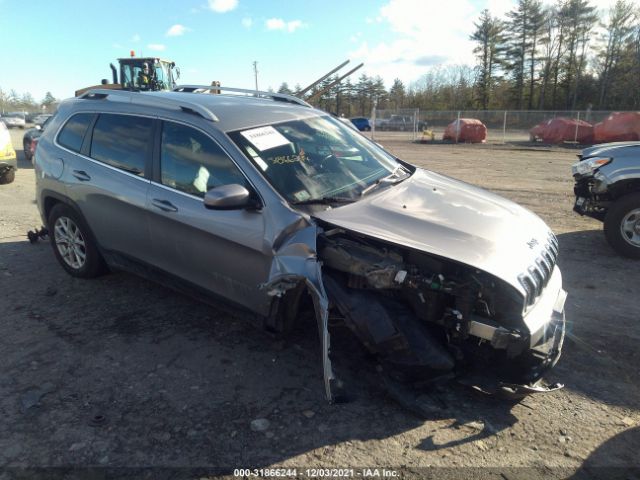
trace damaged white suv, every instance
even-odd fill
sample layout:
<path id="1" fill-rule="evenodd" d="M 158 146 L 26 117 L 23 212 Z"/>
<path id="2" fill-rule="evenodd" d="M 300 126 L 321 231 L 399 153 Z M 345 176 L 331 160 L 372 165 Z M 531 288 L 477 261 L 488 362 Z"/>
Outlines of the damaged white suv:
<path id="1" fill-rule="evenodd" d="M 549 391 L 541 376 L 559 360 L 564 334 L 564 293 L 557 261 L 559 244 L 550 229 L 533 213 L 509 201 L 475 187 L 404 163 L 338 120 L 296 98 L 278 94 L 219 88 L 184 86 L 173 92 L 134 92 L 95 90 L 63 103 L 39 142 L 35 160 L 38 206 L 49 231 L 55 256 L 70 274 L 80 277 L 97 276 L 109 267 L 133 271 L 189 293 L 224 299 L 256 313 L 273 331 L 291 329 L 304 294 L 311 296 L 322 344 L 326 398 L 335 400 L 340 391 L 331 363 L 328 316 L 339 317 L 375 356 L 391 379 L 411 382 L 456 375 L 513 394 Z"/>

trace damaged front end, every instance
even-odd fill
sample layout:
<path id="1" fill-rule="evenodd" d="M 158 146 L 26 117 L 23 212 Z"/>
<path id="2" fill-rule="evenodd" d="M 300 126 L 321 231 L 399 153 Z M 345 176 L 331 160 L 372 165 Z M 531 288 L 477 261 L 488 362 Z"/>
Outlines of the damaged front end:
<path id="1" fill-rule="evenodd" d="M 563 307 L 565 295 L 561 288 L 560 272 L 554 269 L 543 292 L 539 291 L 534 305 L 524 308 L 525 299 L 508 284 L 486 273 L 447 259 L 438 258 L 424 253 L 386 245 L 382 242 L 335 229 L 321 236 L 319 255 L 323 263 L 323 280 L 330 299 L 354 333 L 372 353 L 376 354 L 387 372 L 398 379 L 409 382 L 420 382 L 450 374 L 462 379 L 476 379 L 481 390 L 508 393 L 531 393 L 545 390 L 540 382 L 545 372 L 554 366 L 560 356 L 565 330 Z"/>
<path id="2" fill-rule="evenodd" d="M 290 293 L 305 290 L 312 296 L 321 340 L 326 394 L 329 401 L 336 401 L 342 394 L 342 384 L 336 380 L 330 360 L 329 312 L 343 322 L 376 358 L 387 379 L 409 385 L 424 385 L 443 378 L 455 378 L 484 392 L 516 396 L 555 390 L 562 385 L 547 386 L 542 382 L 543 375 L 556 364 L 561 352 L 565 328 L 563 307 L 565 294 L 561 287 L 561 277 L 553 256 L 548 277 L 533 284 L 532 293 L 525 298 L 509 284 L 492 275 L 459 262 L 388 243 L 329 225 L 309 226 L 293 235 L 275 256 L 270 281 L 264 285 L 270 295 L 280 297 L 280 313 L 295 296 Z"/>

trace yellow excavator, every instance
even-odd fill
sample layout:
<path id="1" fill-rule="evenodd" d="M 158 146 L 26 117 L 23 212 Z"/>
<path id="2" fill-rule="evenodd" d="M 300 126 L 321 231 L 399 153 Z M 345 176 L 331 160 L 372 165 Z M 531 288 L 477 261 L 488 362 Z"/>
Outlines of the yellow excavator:
<path id="1" fill-rule="evenodd" d="M 75 97 L 80 96 L 89 90 L 98 88 L 105 89 L 143 91 L 156 91 L 171 90 L 175 88 L 177 79 L 180 77 L 180 69 L 176 67 L 175 62 L 154 57 L 136 57 L 132 50 L 130 58 L 118 58 L 119 72 L 113 64 L 109 64 L 112 71 L 113 82 L 109 83 L 107 79 L 103 79 L 101 84 L 87 87 L 75 91 Z"/>

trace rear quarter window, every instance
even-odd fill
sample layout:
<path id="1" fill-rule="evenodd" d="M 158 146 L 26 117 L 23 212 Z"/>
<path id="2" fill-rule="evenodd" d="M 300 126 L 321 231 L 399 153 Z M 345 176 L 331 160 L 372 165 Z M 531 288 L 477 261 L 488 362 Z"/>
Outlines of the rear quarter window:
<path id="1" fill-rule="evenodd" d="M 68 120 L 59 133 L 57 141 L 62 146 L 76 152 L 80 152 L 85 134 L 94 116 L 92 113 L 81 113 L 73 116 Z"/>

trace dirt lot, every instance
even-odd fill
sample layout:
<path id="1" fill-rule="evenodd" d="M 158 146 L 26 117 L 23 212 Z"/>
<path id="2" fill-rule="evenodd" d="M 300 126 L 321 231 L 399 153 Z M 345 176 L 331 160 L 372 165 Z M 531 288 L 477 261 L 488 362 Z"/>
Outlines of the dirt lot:
<path id="1" fill-rule="evenodd" d="M 378 135 L 378 141 L 405 160 L 481 186 L 523 204 L 541 216 L 557 232 L 561 247 L 560 264 L 569 296 L 566 305 L 569 330 L 563 357 L 549 380 L 565 383 L 567 388 L 553 394 L 533 396 L 515 404 L 483 396 L 453 384 L 429 394 L 434 416 L 419 420 L 387 397 L 368 357 L 343 327 L 331 329 L 338 373 L 346 380 L 354 400 L 346 404 L 328 405 L 324 400 L 317 332 L 314 321 L 302 321 L 289 343 L 272 337 L 236 313 L 202 304 L 132 275 L 116 273 L 87 282 L 69 277 L 55 261 L 48 242 L 28 243 L 25 232 L 41 224 L 34 201 L 34 172 L 19 150 L 20 166 L 15 183 L 0 187 L 0 415 L 0 479 L 31 476 L 70 478 L 202 478 L 207 473 L 233 473 L 234 468 L 281 466 L 297 467 L 299 476 L 310 477 L 309 467 L 364 468 L 385 467 L 406 478 L 562 478 L 574 474 L 579 478 L 638 478 L 640 474 L 640 375 L 638 346 L 640 342 L 639 265 L 616 256 L 604 241 L 600 224 L 572 213 L 572 184 L 568 168 L 575 158 L 576 150 L 487 146 L 417 145 Z M 266 431 L 252 431 L 251 421 L 263 418 L 270 422 Z M 20 148 L 22 131 L 11 131 L 16 149 Z M 53 467 L 60 470 L 26 471 L 25 467 Z"/>

